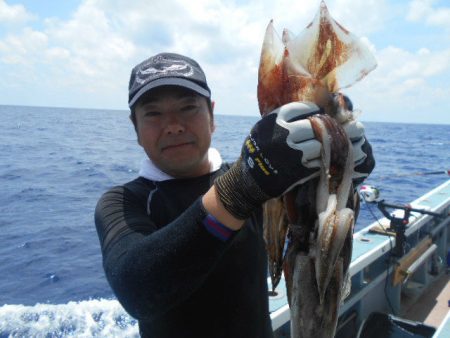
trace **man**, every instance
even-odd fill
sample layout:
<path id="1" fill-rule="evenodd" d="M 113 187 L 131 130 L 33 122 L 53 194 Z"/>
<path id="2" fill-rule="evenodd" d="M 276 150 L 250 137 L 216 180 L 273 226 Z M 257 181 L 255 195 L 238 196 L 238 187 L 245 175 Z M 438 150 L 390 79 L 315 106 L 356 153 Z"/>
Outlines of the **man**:
<path id="1" fill-rule="evenodd" d="M 318 174 L 320 143 L 314 138 L 310 123 L 304 117 L 320 110 L 315 104 L 297 103 L 287 105 L 257 123 L 245 141 L 240 159 L 231 167 L 222 163 L 219 154 L 209 147 L 214 128 L 213 103 L 203 70 L 194 60 L 178 54 L 162 53 L 145 60 L 132 70 L 129 88 L 130 116 L 137 133 L 138 141 L 148 156 L 142 167 L 138 178 L 122 186 L 113 188 L 102 196 L 97 205 L 95 219 L 102 250 L 104 268 L 108 281 L 119 301 L 128 313 L 139 320 L 140 335 L 146 337 L 272 337 L 272 331 L 268 308 L 267 275 L 267 260 L 262 233 L 261 204 L 269 198 L 280 195 L 294 185 L 299 184 Z M 362 128 L 356 126 L 353 130 L 359 133 L 357 152 L 364 163 L 373 161 L 371 155 L 366 157 L 368 144 L 364 141 Z M 365 177 L 373 166 L 370 162 Z"/>

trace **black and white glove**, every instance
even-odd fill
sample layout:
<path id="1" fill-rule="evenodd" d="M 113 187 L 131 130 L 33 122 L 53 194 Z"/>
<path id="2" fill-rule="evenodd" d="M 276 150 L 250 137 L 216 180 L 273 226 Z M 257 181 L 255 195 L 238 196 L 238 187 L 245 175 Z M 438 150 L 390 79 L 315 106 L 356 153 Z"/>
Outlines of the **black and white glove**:
<path id="1" fill-rule="evenodd" d="M 369 175 L 375 167 L 375 160 L 373 156 L 372 149 L 370 144 L 365 136 L 365 132 L 364 127 L 362 123 L 357 121 L 349 121 L 343 125 L 344 129 L 349 137 L 352 143 L 353 149 L 353 154 L 355 166 L 354 168 L 353 181 L 355 186 L 361 184 Z"/>
<path id="2" fill-rule="evenodd" d="M 246 139 L 242 148 L 241 156 L 228 172 L 216 179 L 215 186 L 221 201 L 227 210 L 238 219 L 246 219 L 259 206 L 268 199 L 279 196 L 288 191 L 297 185 L 305 182 L 319 174 L 321 144 L 315 138 L 311 123 L 306 117 L 319 113 L 321 109 L 313 103 L 293 102 L 280 107 L 257 122 Z"/>
<path id="3" fill-rule="evenodd" d="M 353 178 L 353 182 L 355 186 L 360 184 L 365 180 L 375 167 L 375 160 L 373 156 L 372 149 L 370 144 L 365 136 L 365 132 L 363 124 L 355 120 L 351 119 L 350 121 L 344 123 L 343 127 L 352 143 L 354 162 L 355 164 Z M 349 97 L 341 93 L 333 93 L 333 99 L 339 113 L 345 120 L 349 117 L 348 112 L 352 115 L 353 109 L 353 104 Z"/>

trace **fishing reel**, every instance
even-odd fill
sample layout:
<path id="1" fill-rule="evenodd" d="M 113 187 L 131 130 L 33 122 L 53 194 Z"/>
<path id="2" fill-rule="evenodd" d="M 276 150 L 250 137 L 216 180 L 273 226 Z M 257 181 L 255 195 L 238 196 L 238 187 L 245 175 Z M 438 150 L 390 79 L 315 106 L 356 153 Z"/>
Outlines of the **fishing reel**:
<path id="1" fill-rule="evenodd" d="M 391 232 L 395 232 L 396 242 L 395 248 L 393 248 L 393 255 L 399 257 L 403 256 L 406 250 L 406 235 L 405 237 L 406 225 L 409 223 L 410 211 L 411 213 L 410 206 L 394 206 L 398 209 L 404 209 L 403 217 L 398 217 L 394 214 L 387 211 L 387 206 L 392 206 L 385 203 L 384 200 L 380 199 L 380 190 L 374 186 L 370 185 L 362 185 L 359 190 L 360 197 L 368 204 L 377 204 L 378 208 L 386 218 L 390 220 L 390 225 L 388 229 L 386 229 L 386 233 Z"/>
<path id="2" fill-rule="evenodd" d="M 380 192 L 375 186 L 369 185 L 362 185 L 360 188 L 359 192 L 360 196 L 365 202 L 370 203 L 374 203 L 378 201 L 379 201 Z"/>

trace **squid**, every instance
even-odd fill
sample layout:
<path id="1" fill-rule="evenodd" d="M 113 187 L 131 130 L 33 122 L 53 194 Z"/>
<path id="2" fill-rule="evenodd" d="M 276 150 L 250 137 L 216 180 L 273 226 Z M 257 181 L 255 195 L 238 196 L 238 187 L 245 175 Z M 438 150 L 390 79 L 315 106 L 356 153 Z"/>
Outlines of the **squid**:
<path id="1" fill-rule="evenodd" d="M 334 337 L 336 329 L 339 307 L 342 301 L 350 292 L 349 266 L 351 261 L 353 230 L 359 207 L 359 200 L 352 184 L 353 169 L 354 165 L 351 142 L 345 131 L 345 125 L 355 119 L 346 99 L 339 91 L 352 85 L 363 78 L 376 67 L 376 60 L 364 43 L 332 18 L 324 1 L 321 1 L 319 9 L 312 22 L 296 37 L 285 28 L 280 39 L 271 19 L 267 27 L 261 51 L 257 92 L 259 109 L 262 116 L 287 103 L 298 101 L 316 102 L 323 112 L 309 117 L 315 136 L 322 144 L 320 175 L 280 197 L 266 202 L 264 206 L 264 233 L 269 260 L 269 269 L 273 292 L 284 274 L 290 311 L 291 337 Z"/>

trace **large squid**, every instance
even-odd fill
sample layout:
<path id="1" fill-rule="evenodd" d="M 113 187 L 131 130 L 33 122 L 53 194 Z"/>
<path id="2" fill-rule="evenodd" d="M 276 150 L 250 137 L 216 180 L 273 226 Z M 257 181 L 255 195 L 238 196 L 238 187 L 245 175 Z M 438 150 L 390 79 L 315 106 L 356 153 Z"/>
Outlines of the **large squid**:
<path id="1" fill-rule="evenodd" d="M 273 291 L 278 284 L 284 271 L 291 314 L 291 337 L 333 337 L 336 329 L 339 307 L 342 300 L 350 291 L 349 265 L 351 260 L 353 229 L 359 206 L 358 195 L 353 193 L 352 178 L 354 164 L 351 143 L 345 131 L 345 125 L 354 118 L 346 100 L 338 91 L 350 86 L 361 79 L 376 67 L 376 61 L 366 46 L 331 17 L 323 0 L 314 19 L 296 38 L 285 28 L 281 39 L 277 34 L 271 21 L 267 28 L 262 48 L 258 84 L 258 99 L 260 111 L 262 116 L 287 103 L 297 101 L 311 101 L 321 107 L 324 113 L 309 117 L 316 138 L 322 143 L 320 176 L 300 186 L 279 198 L 268 201 L 264 207 L 264 227 Z"/>

